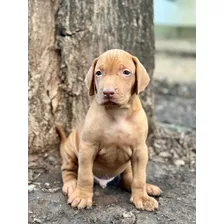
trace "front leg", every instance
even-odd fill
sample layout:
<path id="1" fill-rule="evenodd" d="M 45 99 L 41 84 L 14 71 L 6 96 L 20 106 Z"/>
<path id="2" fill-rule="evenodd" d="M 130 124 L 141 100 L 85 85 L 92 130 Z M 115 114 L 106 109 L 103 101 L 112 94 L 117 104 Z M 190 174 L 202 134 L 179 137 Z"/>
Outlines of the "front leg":
<path id="1" fill-rule="evenodd" d="M 68 199 L 68 203 L 70 203 L 72 207 L 76 207 L 79 209 L 87 207 L 88 208 L 92 206 L 93 188 L 94 180 L 93 171 L 92 173 L 94 158 L 95 160 L 96 150 L 93 146 L 85 143 L 80 144 L 80 149 L 78 161 L 79 165 L 78 170 L 78 175 L 77 186 L 74 192 L 70 195 Z"/>
<path id="2" fill-rule="evenodd" d="M 131 161 L 132 165 L 133 178 L 131 188 L 132 193 L 131 197 L 131 201 L 136 207 L 136 208 L 149 211 L 154 211 L 152 210 L 158 209 L 158 203 L 154 198 L 150 197 L 147 195 L 146 186 L 146 170 L 148 159 L 147 145 L 143 145 L 134 150 Z"/>

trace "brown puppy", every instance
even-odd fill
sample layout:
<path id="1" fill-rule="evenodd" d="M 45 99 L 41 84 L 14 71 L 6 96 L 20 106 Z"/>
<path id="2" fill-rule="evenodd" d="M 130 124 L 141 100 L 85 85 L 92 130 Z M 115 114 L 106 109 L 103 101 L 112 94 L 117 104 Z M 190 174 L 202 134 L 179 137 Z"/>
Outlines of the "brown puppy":
<path id="1" fill-rule="evenodd" d="M 94 178 L 103 187 L 116 176 L 121 175 L 121 186 L 125 189 L 131 192 L 131 202 L 139 209 L 151 211 L 158 208 L 158 202 L 153 198 L 148 196 L 148 194 L 155 196 L 159 195 L 161 191 L 157 186 L 146 184 L 146 168 L 148 160 L 148 153 L 146 143 L 148 128 L 148 124 L 146 115 L 142 107 L 138 94 L 145 89 L 149 82 L 149 77 L 145 69 L 137 58 L 122 50 L 114 49 L 104 53 L 94 60 L 89 70 L 85 80 L 90 96 L 95 96 L 89 109 L 84 122 L 71 133 L 67 139 L 61 128 L 57 125 L 57 130 L 61 137 L 61 143 L 60 152 L 62 159 L 62 166 L 63 192 L 68 195 L 68 202 L 73 207 L 82 208 L 91 207 L 92 203 Z"/>

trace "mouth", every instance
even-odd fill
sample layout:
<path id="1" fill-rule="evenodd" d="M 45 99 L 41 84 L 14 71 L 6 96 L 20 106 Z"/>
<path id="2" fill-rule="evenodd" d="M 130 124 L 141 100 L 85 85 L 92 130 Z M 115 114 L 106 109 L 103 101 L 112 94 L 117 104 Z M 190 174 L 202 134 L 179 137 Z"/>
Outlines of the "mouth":
<path id="1" fill-rule="evenodd" d="M 104 99 L 101 103 L 101 105 L 110 106 L 118 106 L 119 105 L 116 101 L 115 103 L 112 99 Z"/>

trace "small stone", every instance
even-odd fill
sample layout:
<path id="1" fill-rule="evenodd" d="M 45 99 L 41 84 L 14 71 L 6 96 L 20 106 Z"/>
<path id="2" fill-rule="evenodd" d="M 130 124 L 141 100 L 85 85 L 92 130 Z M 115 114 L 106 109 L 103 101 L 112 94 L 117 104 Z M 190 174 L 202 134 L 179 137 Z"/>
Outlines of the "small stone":
<path id="1" fill-rule="evenodd" d="M 36 185 L 32 184 L 30 185 L 28 185 L 28 192 L 33 192 L 31 191 L 35 190 Z"/>
<path id="2" fill-rule="evenodd" d="M 169 152 L 164 151 L 164 152 L 159 153 L 159 156 L 166 158 L 168 158 L 172 157 L 172 154 Z"/>
<path id="3" fill-rule="evenodd" d="M 44 158 L 47 158 L 48 156 L 48 154 L 46 152 L 44 155 Z"/>
<path id="4" fill-rule="evenodd" d="M 49 161 L 54 162 L 56 160 L 55 157 L 51 156 L 49 156 L 48 159 Z"/>
<path id="5" fill-rule="evenodd" d="M 165 88 L 163 89 L 162 90 L 163 95 L 164 94 L 168 94 L 169 92 L 169 90 Z"/>
<path id="6" fill-rule="evenodd" d="M 61 182 L 59 181 L 54 181 L 54 184 L 61 184 Z"/>
<path id="7" fill-rule="evenodd" d="M 34 220 L 34 223 L 42 223 L 42 221 L 40 219 L 34 218 L 33 222 Z"/>
<path id="8" fill-rule="evenodd" d="M 153 147 L 148 147 L 149 154 L 150 153 L 154 153 Z"/>
<path id="9" fill-rule="evenodd" d="M 131 212 L 125 212 L 122 214 L 124 218 L 128 218 L 135 217 L 133 213 Z"/>
<path id="10" fill-rule="evenodd" d="M 45 188 L 49 189 L 50 188 L 50 184 L 46 182 L 44 185 Z"/>
<path id="11" fill-rule="evenodd" d="M 156 162 L 165 163 L 166 162 L 165 159 L 159 156 L 155 155 L 156 156 L 152 156 L 152 160 Z"/>
<path id="12" fill-rule="evenodd" d="M 96 191 L 95 194 L 95 196 L 99 196 L 100 194 L 100 192 Z"/>
<path id="13" fill-rule="evenodd" d="M 52 193 L 54 193 L 62 189 L 60 188 L 62 187 L 58 187 L 54 188 L 49 188 L 48 191 Z"/>
<path id="14" fill-rule="evenodd" d="M 55 169 L 60 169 L 60 165 L 55 165 Z"/>
<path id="15" fill-rule="evenodd" d="M 178 167 L 185 165 L 185 164 L 184 160 L 178 159 L 174 161 L 174 164 Z"/>
<path id="16" fill-rule="evenodd" d="M 57 163 L 57 161 L 55 157 L 51 156 L 49 156 L 48 159 L 51 163 L 51 164 L 56 165 Z"/>
<path id="17" fill-rule="evenodd" d="M 91 218 L 90 218 L 87 220 L 91 223 L 96 223 L 97 222 L 97 218 L 95 217 Z"/>

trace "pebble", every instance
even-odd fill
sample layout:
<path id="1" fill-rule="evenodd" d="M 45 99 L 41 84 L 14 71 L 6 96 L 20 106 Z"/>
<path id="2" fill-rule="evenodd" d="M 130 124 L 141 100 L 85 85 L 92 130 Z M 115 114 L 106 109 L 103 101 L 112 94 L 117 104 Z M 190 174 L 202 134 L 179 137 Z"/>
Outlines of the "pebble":
<path id="1" fill-rule="evenodd" d="M 159 156 L 156 155 L 152 157 L 152 160 L 156 162 L 164 163 L 167 161 L 163 160 L 165 159 Z"/>
<path id="2" fill-rule="evenodd" d="M 101 195 L 100 194 L 100 192 L 96 191 L 95 194 L 97 196 Z"/>
<path id="3" fill-rule="evenodd" d="M 44 187 L 48 189 L 49 187 L 50 189 L 50 184 L 46 182 L 44 185 Z"/>
<path id="4" fill-rule="evenodd" d="M 61 166 L 59 165 L 55 165 L 55 169 L 60 169 Z"/>
<path id="5" fill-rule="evenodd" d="M 124 218 L 130 218 L 135 217 L 133 213 L 131 212 L 125 212 L 122 214 Z"/>
<path id="6" fill-rule="evenodd" d="M 56 160 L 55 157 L 51 156 L 49 156 L 48 159 L 49 161 L 54 162 Z"/>
<path id="7" fill-rule="evenodd" d="M 159 153 L 159 156 L 166 158 L 168 158 L 172 157 L 172 154 L 169 152 L 164 151 L 164 152 Z"/>
<path id="8" fill-rule="evenodd" d="M 178 159 L 174 161 L 174 164 L 178 167 L 185 165 L 185 164 L 184 160 Z"/>
<path id="9" fill-rule="evenodd" d="M 30 185 L 28 185 L 28 192 L 33 192 L 31 191 L 35 190 L 36 185 L 32 184 Z"/>
<path id="10" fill-rule="evenodd" d="M 34 223 L 42 223 L 42 221 L 40 219 L 34 218 L 33 222 L 34 220 Z"/>
<path id="11" fill-rule="evenodd" d="M 55 157 L 51 156 L 49 156 L 48 159 L 53 165 L 56 165 L 57 163 L 57 161 Z"/>

